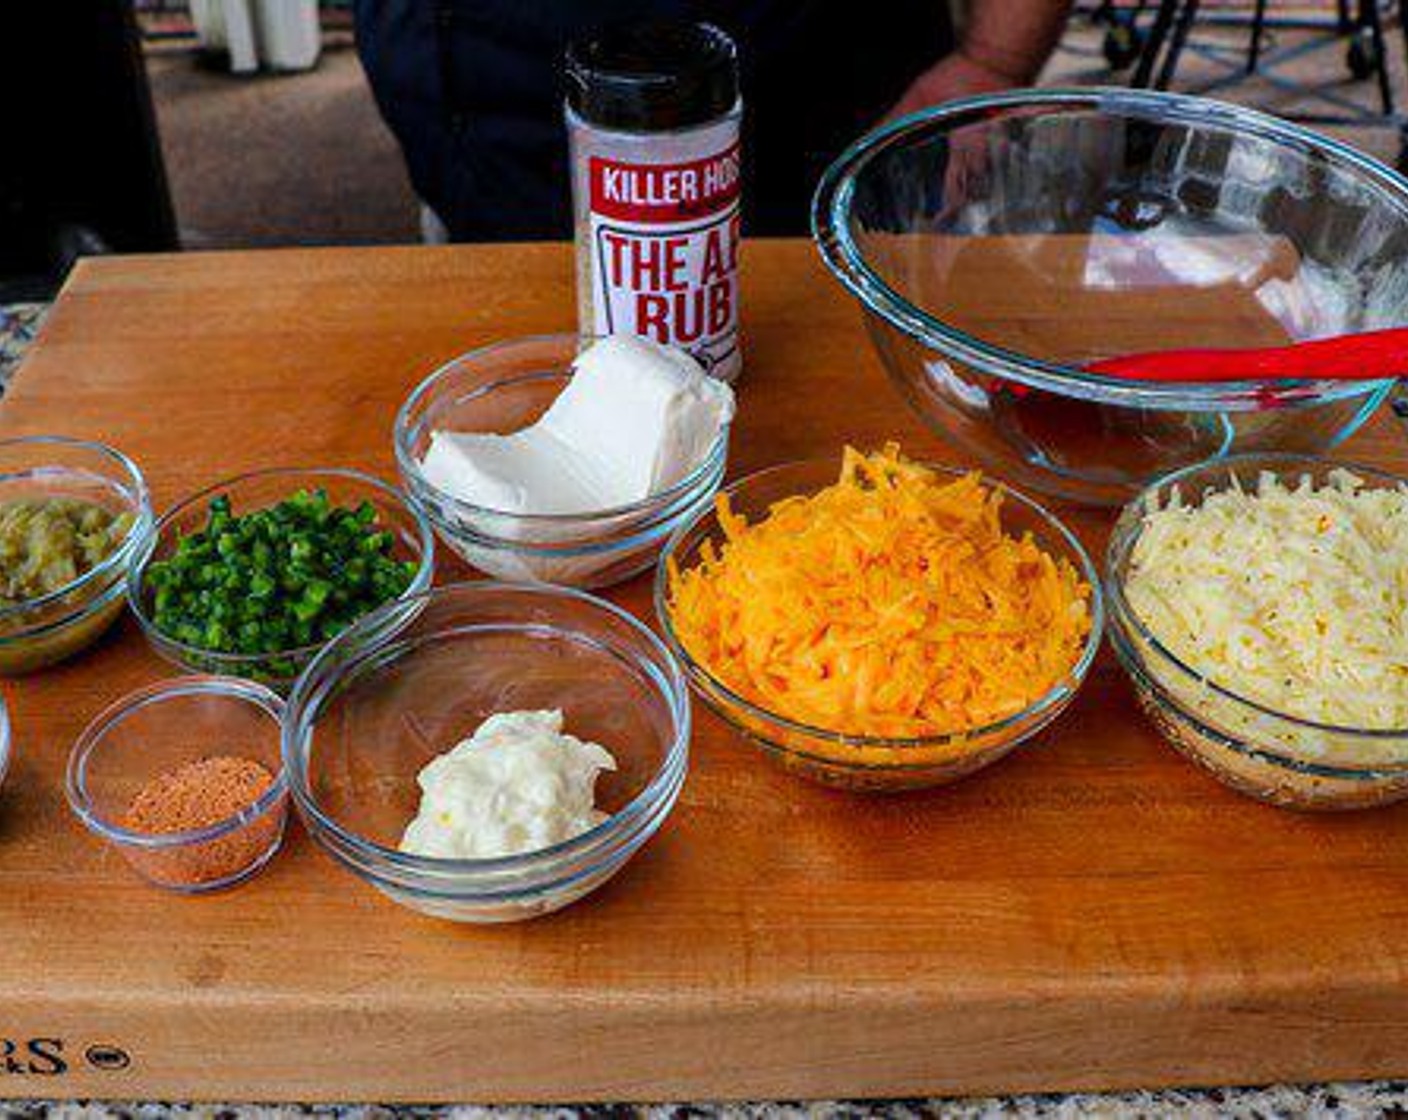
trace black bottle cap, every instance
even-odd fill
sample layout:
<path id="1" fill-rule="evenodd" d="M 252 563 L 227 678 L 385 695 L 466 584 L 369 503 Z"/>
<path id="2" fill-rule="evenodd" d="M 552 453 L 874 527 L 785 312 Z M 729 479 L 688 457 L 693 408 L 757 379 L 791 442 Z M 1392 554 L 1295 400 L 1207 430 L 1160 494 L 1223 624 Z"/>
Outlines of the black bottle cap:
<path id="1" fill-rule="evenodd" d="M 736 48 L 729 36 L 711 23 L 655 21 L 610 27 L 569 44 L 566 61 L 567 103 L 583 120 L 607 129 L 645 132 L 691 128 L 707 123 L 732 109 L 738 98 L 738 72 Z"/>

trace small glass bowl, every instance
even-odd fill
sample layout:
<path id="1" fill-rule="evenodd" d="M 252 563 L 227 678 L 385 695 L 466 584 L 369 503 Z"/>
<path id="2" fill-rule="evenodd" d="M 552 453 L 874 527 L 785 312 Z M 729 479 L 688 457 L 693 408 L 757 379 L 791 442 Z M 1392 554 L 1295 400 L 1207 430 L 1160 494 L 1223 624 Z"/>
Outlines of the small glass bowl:
<path id="1" fill-rule="evenodd" d="M 395 557 L 418 562 L 417 572 L 401 599 L 428 588 L 434 576 L 434 538 L 425 519 L 396 488 L 368 474 L 347 468 L 287 468 L 264 469 L 218 482 L 177 504 L 158 520 L 139 548 L 128 576 L 128 601 L 151 647 L 166 660 L 186 669 L 257 680 L 284 692 L 325 642 L 272 653 L 244 654 L 204 650 L 169 637 L 158 629 L 153 616 L 151 591 L 145 586 L 149 564 L 171 555 L 181 538 L 205 528 L 212 499 L 227 494 L 236 515 L 271 506 L 300 490 L 324 489 L 333 504 L 354 507 L 367 500 L 376 510 L 378 527 L 393 534 Z"/>
<path id="2" fill-rule="evenodd" d="M 1334 470 L 1349 470 L 1372 488 L 1408 488 L 1408 479 L 1360 466 L 1301 455 L 1263 454 L 1231 457 L 1177 471 L 1155 482 L 1125 508 L 1109 541 L 1104 588 L 1109 605 L 1111 644 L 1133 684 L 1138 703 L 1168 742 L 1229 787 L 1272 804 L 1297 809 L 1324 810 L 1368 808 L 1408 798 L 1408 729 L 1370 730 L 1321 724 L 1272 710 L 1223 687 L 1176 656 L 1138 618 L 1125 595 L 1131 561 L 1149 503 L 1164 503 L 1175 489 L 1191 506 L 1235 484 L 1253 489 L 1262 473 L 1270 473 L 1289 487 L 1306 475 L 1319 487 Z"/>
<path id="3" fill-rule="evenodd" d="M 511 922 L 549 913 L 581 898 L 606 883 L 658 829 L 675 804 L 687 770 L 691 718 L 686 683 L 678 665 L 657 638 L 636 619 L 608 603 L 569 589 L 487 582 L 448 584 L 384 609 L 340 636 L 315 658 L 290 695 L 282 745 L 291 792 L 309 833 L 335 860 L 396 902 L 431 916 L 472 923 Z M 567 733 L 602 744 L 615 756 L 619 770 L 599 775 L 596 801 L 609 818 L 575 839 L 539 851 L 494 859 L 441 859 L 403 853 L 397 847 L 420 802 L 417 776 L 428 762 L 473 733 L 486 718 L 501 711 L 561 709 Z M 395 628 L 394 637 L 368 641 Z"/>
<path id="4" fill-rule="evenodd" d="M 715 508 L 701 514 L 672 540 L 656 571 L 655 610 L 668 647 L 681 660 L 700 697 L 719 715 L 786 770 L 822 784 L 859 791 L 887 792 L 946 784 L 992 764 L 1051 723 L 1075 697 L 1098 651 L 1104 619 L 1097 573 L 1080 542 L 1055 516 L 1027 497 L 987 477 L 984 484 L 1003 490 L 1002 520 L 1004 529 L 1017 537 L 1029 532 L 1041 549 L 1072 564 L 1090 589 L 1091 628 L 1077 662 L 1063 679 L 1027 708 L 998 722 L 964 732 L 920 738 L 893 738 L 848 734 L 800 723 L 751 702 L 722 682 L 688 652 L 675 631 L 669 607 L 668 581 L 671 564 L 686 570 L 699 564 L 705 545 L 720 548 L 725 539 Z M 733 512 L 753 522 L 762 518 L 775 503 L 790 497 L 813 494 L 837 481 L 837 460 L 830 458 L 793 462 L 751 474 L 725 489 Z M 960 478 L 966 471 L 927 463 L 939 473 Z"/>
<path id="5" fill-rule="evenodd" d="M 153 518 L 147 486 L 138 467 L 123 454 L 101 443 L 60 436 L 29 436 L 0 441 L 0 502 L 27 499 L 71 498 L 91 502 L 112 510 L 131 514 L 134 522 L 117 548 L 103 561 L 62 588 L 0 610 L 0 675 L 15 675 L 34 671 L 64 660 L 95 642 L 121 612 L 125 588 L 124 577 Z"/>
<path id="6" fill-rule="evenodd" d="M 572 364 L 580 348 L 580 336 L 566 334 L 510 340 L 472 351 L 442 366 L 415 389 L 397 415 L 394 447 L 403 484 L 427 514 L 441 541 L 477 569 L 498 579 L 545 582 L 588 589 L 613 585 L 651 568 L 674 529 L 710 503 L 725 474 L 729 429 L 722 431 L 704 461 L 679 483 L 638 503 L 587 514 L 527 515 L 495 510 L 465 502 L 431 485 L 420 467 L 434 431 L 442 429 L 507 434 L 530 426 L 542 415 L 570 381 Z"/>
<path id="7" fill-rule="evenodd" d="M 159 682 L 132 692 L 102 711 L 79 736 L 68 762 L 66 790 L 71 809 L 90 831 L 113 846 L 142 877 L 158 886 L 182 893 L 202 893 L 230 887 L 251 877 L 271 859 L 281 843 L 287 814 L 287 787 L 280 759 L 279 730 L 284 705 L 277 695 L 259 684 L 234 678 L 187 676 Z M 247 808 L 219 822 L 198 829 L 160 834 L 130 830 L 121 823 L 138 792 L 155 777 L 206 757 L 225 755 L 251 759 L 275 775 L 275 783 Z"/>

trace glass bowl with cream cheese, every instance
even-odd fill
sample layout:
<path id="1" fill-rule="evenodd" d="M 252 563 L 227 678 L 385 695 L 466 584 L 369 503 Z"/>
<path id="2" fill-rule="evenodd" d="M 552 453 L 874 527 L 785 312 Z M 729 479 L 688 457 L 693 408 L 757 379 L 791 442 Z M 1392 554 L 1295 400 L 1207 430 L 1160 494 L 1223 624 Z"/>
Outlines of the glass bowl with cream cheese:
<path id="1" fill-rule="evenodd" d="M 1408 796 L 1408 479 L 1365 467 L 1292 454 L 1235 456 L 1175 472 L 1155 483 L 1125 508 L 1109 543 L 1105 579 L 1112 645 L 1133 683 L 1138 703 L 1170 744 L 1240 793 L 1299 810 L 1373 808 Z"/>
<path id="2" fill-rule="evenodd" d="M 657 831 L 676 803 L 687 769 L 691 714 L 683 671 L 658 638 L 631 615 L 597 598 L 566 588 L 479 581 L 445 585 L 383 610 L 404 611 L 392 632 L 373 614 L 335 640 L 316 657 L 290 695 L 284 730 L 284 757 L 295 804 L 312 838 L 335 860 L 400 905 L 433 916 L 466 923 L 510 922 L 546 914 L 585 897 L 614 876 Z"/>
<path id="3" fill-rule="evenodd" d="M 395 450 L 404 487 L 424 510 L 441 541 L 471 565 L 493 578 L 595 588 L 617 584 L 651 567 L 674 530 L 710 504 L 724 476 L 733 403 L 731 388 L 709 377 L 684 352 L 625 336 L 609 336 L 583 348 L 580 336 L 564 334 L 509 340 L 467 353 L 436 370 L 413 391 L 396 417 Z"/>

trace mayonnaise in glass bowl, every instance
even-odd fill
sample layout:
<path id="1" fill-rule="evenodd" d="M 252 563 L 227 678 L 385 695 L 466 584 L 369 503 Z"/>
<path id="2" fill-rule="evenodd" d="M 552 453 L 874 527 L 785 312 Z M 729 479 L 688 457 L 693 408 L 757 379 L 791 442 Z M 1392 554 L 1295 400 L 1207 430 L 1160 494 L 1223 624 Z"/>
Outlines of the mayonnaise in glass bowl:
<path id="1" fill-rule="evenodd" d="M 608 603 L 576 591 L 537 585 L 473 582 L 442 586 L 370 615 L 323 648 L 290 695 L 283 735 L 284 758 L 294 802 L 313 840 L 343 866 L 402 906 L 436 917 L 469 923 L 511 922 L 549 913 L 586 896 L 616 874 L 659 828 L 675 804 L 686 776 L 691 720 L 684 673 L 662 643 L 639 621 Z M 537 851 L 499 858 L 453 859 L 407 854 L 398 847 L 421 802 L 417 777 L 427 764 L 471 734 L 490 716 L 506 711 L 562 710 L 566 732 L 606 747 L 618 766 L 596 780 L 596 807 L 608 815 L 602 823 L 565 842 Z M 391 634 L 379 613 L 402 611 Z"/>
<path id="2" fill-rule="evenodd" d="M 612 586 L 651 568 L 674 530 L 710 505 L 725 475 L 729 430 L 725 425 L 702 461 L 676 484 L 637 503 L 581 514 L 523 514 L 488 508 L 461 500 L 432 484 L 421 467 L 435 430 L 508 433 L 528 427 L 544 413 L 569 382 L 581 340 L 575 333 L 514 339 L 469 352 L 433 372 L 410 395 L 396 417 L 394 437 L 396 457 L 404 487 L 427 516 L 439 539 L 467 562 L 491 577 L 512 581 L 534 581 L 588 589 Z"/>

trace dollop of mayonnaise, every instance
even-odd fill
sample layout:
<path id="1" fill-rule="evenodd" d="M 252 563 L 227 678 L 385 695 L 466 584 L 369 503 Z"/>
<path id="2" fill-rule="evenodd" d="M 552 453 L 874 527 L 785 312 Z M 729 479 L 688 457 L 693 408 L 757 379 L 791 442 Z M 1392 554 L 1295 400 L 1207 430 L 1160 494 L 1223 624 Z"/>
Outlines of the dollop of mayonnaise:
<path id="1" fill-rule="evenodd" d="M 490 858 L 532 852 L 569 840 L 602 822 L 607 816 L 595 808 L 595 782 L 599 772 L 616 770 L 616 760 L 603 746 L 563 733 L 564 716 L 560 710 L 501 712 L 484 721 L 472 735 L 424 766 L 417 779 L 423 795 L 418 813 L 404 831 L 400 851 L 437 858 Z"/>

